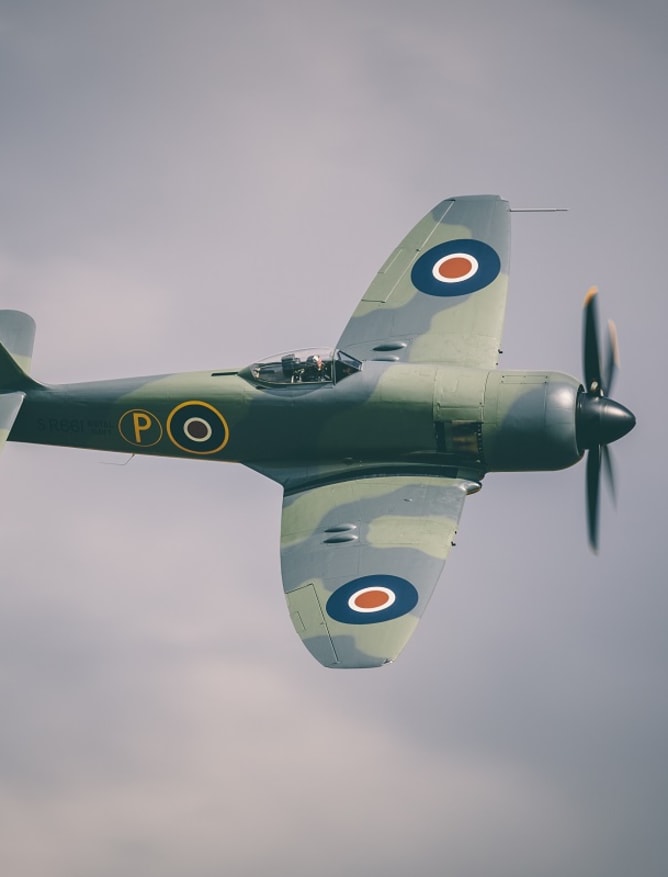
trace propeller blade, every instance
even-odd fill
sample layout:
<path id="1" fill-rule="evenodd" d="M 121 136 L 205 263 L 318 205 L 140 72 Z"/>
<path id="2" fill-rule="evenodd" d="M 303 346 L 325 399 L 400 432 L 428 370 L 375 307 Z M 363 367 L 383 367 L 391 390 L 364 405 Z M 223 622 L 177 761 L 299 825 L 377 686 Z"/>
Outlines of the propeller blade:
<path id="1" fill-rule="evenodd" d="M 585 382 L 585 388 L 588 393 L 598 394 L 601 389 L 602 383 L 597 324 L 596 302 L 597 288 L 591 287 L 586 294 L 584 304 L 584 334 L 583 359 Z"/>
<path id="2" fill-rule="evenodd" d="M 602 446 L 602 454 L 603 470 L 609 486 L 614 505 L 616 505 L 616 493 L 614 469 L 612 459 L 612 455 L 607 445 Z"/>
<path id="3" fill-rule="evenodd" d="M 615 476 L 612 458 L 608 445 L 627 434 L 636 425 L 636 418 L 631 411 L 609 397 L 619 363 L 619 343 L 615 324 L 611 320 L 608 325 L 605 373 L 601 372 L 600 350 L 598 337 L 597 306 L 597 287 L 591 287 L 586 294 L 584 304 L 583 351 L 585 392 L 579 394 L 576 409 L 576 436 L 579 449 L 588 451 L 586 463 L 586 496 L 588 537 L 591 549 L 597 553 L 598 544 L 600 486 L 600 475 L 602 467 L 613 499 L 616 504 Z"/>
<path id="4" fill-rule="evenodd" d="M 611 319 L 608 324 L 608 343 L 604 390 L 606 395 L 610 395 L 616 371 L 619 367 L 620 363 L 619 356 L 619 348 L 618 337 L 616 327 L 614 322 Z"/>
<path id="5" fill-rule="evenodd" d="M 599 480 L 601 464 L 601 446 L 597 445 L 589 450 L 587 458 L 586 469 L 587 518 L 589 545 L 596 554 L 598 550 L 598 520 L 599 498 Z"/>

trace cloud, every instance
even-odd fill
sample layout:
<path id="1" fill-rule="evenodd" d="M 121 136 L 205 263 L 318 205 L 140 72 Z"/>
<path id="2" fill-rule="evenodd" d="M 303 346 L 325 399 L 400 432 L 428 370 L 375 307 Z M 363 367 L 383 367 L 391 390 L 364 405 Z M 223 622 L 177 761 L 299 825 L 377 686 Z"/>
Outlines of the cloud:
<path id="1" fill-rule="evenodd" d="M 24 307 L 38 319 L 34 374 L 51 382 L 240 365 L 289 348 L 334 342 L 374 273 L 413 222 L 448 193 L 498 191 L 518 206 L 566 205 L 570 214 L 513 217 L 513 263 L 503 362 L 506 368 L 554 368 L 580 374 L 581 295 L 592 282 L 601 285 L 603 309 L 619 322 L 623 364 L 614 392 L 638 414 L 639 427 L 617 447 L 619 509 L 604 506 L 601 555 L 589 557 L 584 536 L 583 466 L 562 473 L 488 476 L 481 494 L 467 501 L 457 548 L 415 637 L 398 663 L 379 672 L 338 674 L 316 667 L 292 631 L 281 592 L 278 552 L 280 489 L 242 468 L 143 458 L 118 468 L 101 454 L 10 445 L 1 459 L 0 766 L 0 868 L 27 877 L 141 873 L 336 874 L 514 874 L 663 875 L 668 857 L 662 821 L 666 808 L 665 600 L 661 533 L 664 481 L 659 442 L 666 431 L 659 386 L 667 307 L 662 291 L 666 129 L 662 113 L 664 8 L 646 0 L 631 12 L 620 4 L 475 4 L 457 11 L 432 2 L 251 5 L 136 3 L 82 9 L 81 4 L 4 6 L 0 14 L 0 105 L 3 111 L 0 271 L 4 307 Z"/>

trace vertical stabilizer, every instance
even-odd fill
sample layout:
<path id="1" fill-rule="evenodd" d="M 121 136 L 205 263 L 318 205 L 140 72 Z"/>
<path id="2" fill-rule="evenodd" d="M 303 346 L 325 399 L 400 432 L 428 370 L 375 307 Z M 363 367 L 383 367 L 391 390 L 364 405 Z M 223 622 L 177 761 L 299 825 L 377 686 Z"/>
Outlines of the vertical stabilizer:
<path id="1" fill-rule="evenodd" d="M 13 310 L 0 310 L 0 343 L 12 357 L 21 370 L 27 374 L 30 374 L 33 347 L 36 327 L 33 318 L 24 312 Z"/>
<path id="2" fill-rule="evenodd" d="M 13 310 L 0 310 L 0 450 L 4 446 L 23 402 L 26 390 L 37 385 L 27 376 L 30 370 L 35 332 L 35 322 L 30 316 L 22 312 Z"/>
<path id="3" fill-rule="evenodd" d="M 22 312 L 13 310 L 0 310 L 0 394 L 23 391 L 39 385 L 29 377 L 35 333 L 35 322 L 30 316 Z"/>

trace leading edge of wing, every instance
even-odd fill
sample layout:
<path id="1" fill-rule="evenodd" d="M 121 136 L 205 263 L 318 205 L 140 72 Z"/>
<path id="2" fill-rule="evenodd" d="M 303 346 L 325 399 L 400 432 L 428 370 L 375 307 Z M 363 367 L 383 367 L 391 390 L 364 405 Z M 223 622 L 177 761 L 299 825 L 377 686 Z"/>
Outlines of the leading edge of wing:
<path id="1" fill-rule="evenodd" d="M 494 368 L 497 364 L 506 304 L 509 263 L 510 223 L 508 203 L 496 195 L 450 197 L 438 204 L 409 233 L 385 262 L 356 309 L 338 342 L 338 347 L 362 360 L 373 359 L 419 362 L 440 362 L 473 367 Z"/>
<path id="2" fill-rule="evenodd" d="M 410 475 L 362 478 L 299 491 L 284 496 L 281 537 L 281 564 L 287 603 L 295 629 L 315 658 L 326 667 L 355 668 L 379 666 L 395 659 L 411 636 L 433 592 L 454 539 L 466 495 L 480 486 L 460 479 Z"/>

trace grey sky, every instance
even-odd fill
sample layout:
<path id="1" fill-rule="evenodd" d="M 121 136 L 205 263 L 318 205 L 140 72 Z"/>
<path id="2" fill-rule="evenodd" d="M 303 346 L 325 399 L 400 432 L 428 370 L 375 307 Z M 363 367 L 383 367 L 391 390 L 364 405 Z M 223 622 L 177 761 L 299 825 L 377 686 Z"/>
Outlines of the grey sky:
<path id="1" fill-rule="evenodd" d="M 668 721 L 666 615 L 668 611 L 663 536 L 668 480 L 660 455 L 667 424 L 660 393 L 667 314 L 665 295 L 667 10 L 663 2 L 538 2 L 337 2 L 12 2 L 0 0 L 0 276 L 2 305 L 30 311 L 38 325 L 33 372 L 47 383 L 237 365 L 283 350 L 334 342 L 376 270 L 406 231 L 436 202 L 450 194 L 497 192 L 517 206 L 568 206 L 569 214 L 513 217 L 513 261 L 503 360 L 506 367 L 553 368 L 580 375 L 581 301 L 589 284 L 601 286 L 601 311 L 618 322 L 623 357 L 614 395 L 636 412 L 639 427 L 616 447 L 618 509 L 604 502 L 600 556 L 592 557 L 586 546 L 583 464 L 563 473 L 490 476 L 464 512 L 458 546 L 415 637 L 397 663 L 378 672 L 328 673 L 312 660 L 292 630 L 282 595 L 278 554 L 280 489 L 247 470 L 188 461 L 136 460 L 122 468 L 100 454 L 10 445 L 1 459 L 3 558 L 0 585 L 0 872 L 19 877 L 119 877 L 123 875 L 385 875 L 664 877 L 668 863 Z"/>

